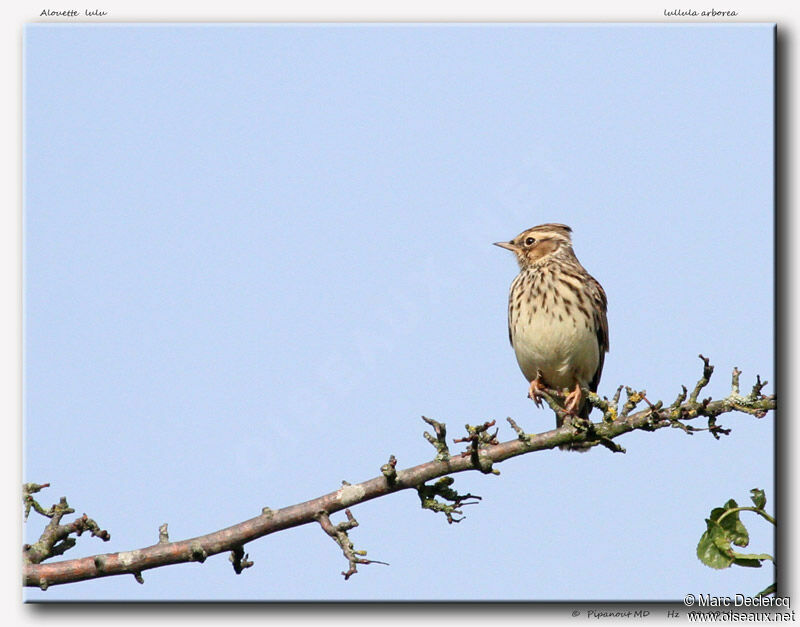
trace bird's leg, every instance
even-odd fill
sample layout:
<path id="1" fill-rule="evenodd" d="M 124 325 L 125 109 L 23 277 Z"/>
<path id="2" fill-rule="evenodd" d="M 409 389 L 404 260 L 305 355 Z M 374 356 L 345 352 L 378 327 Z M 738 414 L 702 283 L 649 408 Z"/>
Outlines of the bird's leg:
<path id="1" fill-rule="evenodd" d="M 529 392 L 528 397 L 533 400 L 538 407 L 542 407 L 542 402 L 543 396 L 541 391 L 547 389 L 547 387 L 544 383 L 541 371 L 537 371 L 537 375 L 530 383 Z"/>
<path id="2" fill-rule="evenodd" d="M 582 398 L 581 384 L 576 382 L 574 389 L 566 396 L 565 403 L 565 411 L 574 416 L 578 416 Z"/>

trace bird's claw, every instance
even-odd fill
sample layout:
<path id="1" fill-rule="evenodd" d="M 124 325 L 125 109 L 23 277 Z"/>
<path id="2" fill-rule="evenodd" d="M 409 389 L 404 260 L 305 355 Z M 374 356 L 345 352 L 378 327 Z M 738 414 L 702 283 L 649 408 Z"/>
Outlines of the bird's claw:
<path id="1" fill-rule="evenodd" d="M 542 390 L 546 389 L 538 377 L 531 381 L 529 390 L 528 397 L 535 402 L 535 403 L 540 409 L 543 405 L 543 399 Z"/>
<path id="2" fill-rule="evenodd" d="M 582 392 L 579 384 L 576 384 L 575 388 L 567 396 L 565 400 L 565 412 L 574 416 L 578 416 L 582 399 Z"/>

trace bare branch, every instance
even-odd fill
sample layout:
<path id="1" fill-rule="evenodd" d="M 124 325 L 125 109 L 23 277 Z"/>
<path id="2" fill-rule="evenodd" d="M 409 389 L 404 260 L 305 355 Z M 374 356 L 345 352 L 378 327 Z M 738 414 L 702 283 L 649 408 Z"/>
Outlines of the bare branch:
<path id="1" fill-rule="evenodd" d="M 445 513 L 449 523 L 458 522 L 461 506 L 477 502 L 479 496 L 458 494 L 452 487 L 452 474 L 468 471 L 496 473 L 493 466 L 515 456 L 577 443 L 598 444 L 614 452 L 625 452 L 613 439 L 635 430 L 653 431 L 667 427 L 681 428 L 689 434 L 703 430 L 717 437 L 730 431 L 716 424 L 718 416 L 731 412 L 740 412 L 760 418 L 777 406 L 776 395 L 762 395 L 765 383 L 758 377 L 752 391 L 745 397 L 738 392 L 739 370 L 734 370 L 731 395 L 718 400 L 697 400 L 714 370 L 703 356 L 703 374 L 688 399 L 685 386 L 672 404 L 665 408 L 662 402 L 650 403 L 645 392 L 626 388 L 627 399 L 621 411 L 619 406 L 621 386 L 610 402 L 587 392 L 589 401 L 604 412 L 600 422 L 566 420 L 560 428 L 537 434 L 528 434 L 512 419 L 508 419 L 516 437 L 506 442 L 498 442 L 497 431 L 488 431 L 495 423 L 490 421 L 476 427 L 467 426 L 467 436 L 455 440 L 470 443 L 464 453 L 451 455 L 445 440 L 445 424 L 426 418 L 422 419 L 433 428 L 435 435 L 426 432 L 425 437 L 438 451 L 433 460 L 405 469 L 397 469 L 397 459 L 392 455 L 377 477 L 352 485 L 345 482 L 339 489 L 311 500 L 275 510 L 264 507 L 258 516 L 209 534 L 179 541 L 169 541 L 165 524 L 160 530 L 158 543 L 141 549 L 49 563 L 41 562 L 69 549 L 74 542 L 70 535 L 80 535 L 85 529 L 106 540 L 108 535 L 85 515 L 68 524 L 60 524 L 64 515 L 73 512 L 64 499 L 48 511 L 30 496 L 46 485 L 28 484 L 23 496 L 27 511 L 33 509 L 51 519 L 38 543 L 24 547 L 23 579 L 25 585 L 42 587 L 122 574 L 133 575 L 141 584 L 143 571 L 171 564 L 193 561 L 201 562 L 217 553 L 230 552 L 235 572 L 253 565 L 244 550 L 246 544 L 266 535 L 317 521 L 341 547 L 349 565 L 346 578 L 354 573 L 356 564 L 371 563 L 346 540 L 348 530 L 358 524 L 348 510 L 352 506 L 402 490 L 416 489 L 425 508 Z M 565 416 L 558 393 L 545 390 L 543 397 L 557 414 Z M 345 509 L 348 521 L 335 525 L 329 521 L 330 515 Z M 702 429 L 686 423 L 700 416 L 707 418 L 708 426 Z M 633 411 L 642 402 L 648 408 Z"/>
<path id="2" fill-rule="evenodd" d="M 26 519 L 31 508 L 42 515 L 50 519 L 39 539 L 35 544 L 23 546 L 23 563 L 28 564 L 38 564 L 50 558 L 62 555 L 68 550 L 74 547 L 77 541 L 71 535 L 81 536 L 86 530 L 90 532 L 91 536 L 98 537 L 104 541 L 110 540 L 110 535 L 107 531 L 100 528 L 95 521 L 91 519 L 85 514 L 69 523 L 60 524 L 64 516 L 76 512 L 68 504 L 65 497 L 61 497 L 60 502 L 45 510 L 30 495 L 39 491 L 50 484 L 34 484 L 28 483 L 23 486 L 23 500 L 26 509 L 25 513 Z M 36 583 L 41 586 L 41 581 Z"/>
<path id="3" fill-rule="evenodd" d="M 355 550 L 353 544 L 350 540 L 347 532 L 358 525 L 357 521 L 353 516 L 349 509 L 345 509 L 345 513 L 347 521 L 334 525 L 330 520 L 328 513 L 324 511 L 318 512 L 316 518 L 322 528 L 341 548 L 345 557 L 348 561 L 349 569 L 341 573 L 346 581 L 351 576 L 356 573 L 358 564 L 370 564 L 374 563 L 388 565 L 388 563 L 375 560 L 369 560 L 364 557 L 367 553 L 362 550 Z"/>

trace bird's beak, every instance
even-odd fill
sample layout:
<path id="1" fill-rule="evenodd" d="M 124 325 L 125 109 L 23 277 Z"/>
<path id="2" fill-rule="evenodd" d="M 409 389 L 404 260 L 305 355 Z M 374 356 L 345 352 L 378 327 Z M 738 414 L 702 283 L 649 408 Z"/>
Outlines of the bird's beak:
<path id="1" fill-rule="evenodd" d="M 515 252 L 518 250 L 518 247 L 511 242 L 497 242 L 493 244 L 495 245 L 505 249 Z"/>

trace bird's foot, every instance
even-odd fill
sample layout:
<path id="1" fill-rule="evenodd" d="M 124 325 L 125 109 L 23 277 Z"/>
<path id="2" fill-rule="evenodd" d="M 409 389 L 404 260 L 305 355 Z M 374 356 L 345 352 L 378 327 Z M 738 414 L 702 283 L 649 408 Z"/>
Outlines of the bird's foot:
<path id="1" fill-rule="evenodd" d="M 534 401 L 537 406 L 541 408 L 543 405 L 542 401 L 543 399 L 542 391 L 548 389 L 543 383 L 540 377 L 535 377 L 530 383 L 528 397 Z"/>
<path id="2" fill-rule="evenodd" d="M 577 382 L 574 388 L 566 397 L 565 402 L 565 411 L 573 416 L 578 416 L 582 402 L 582 393 L 580 385 Z"/>

